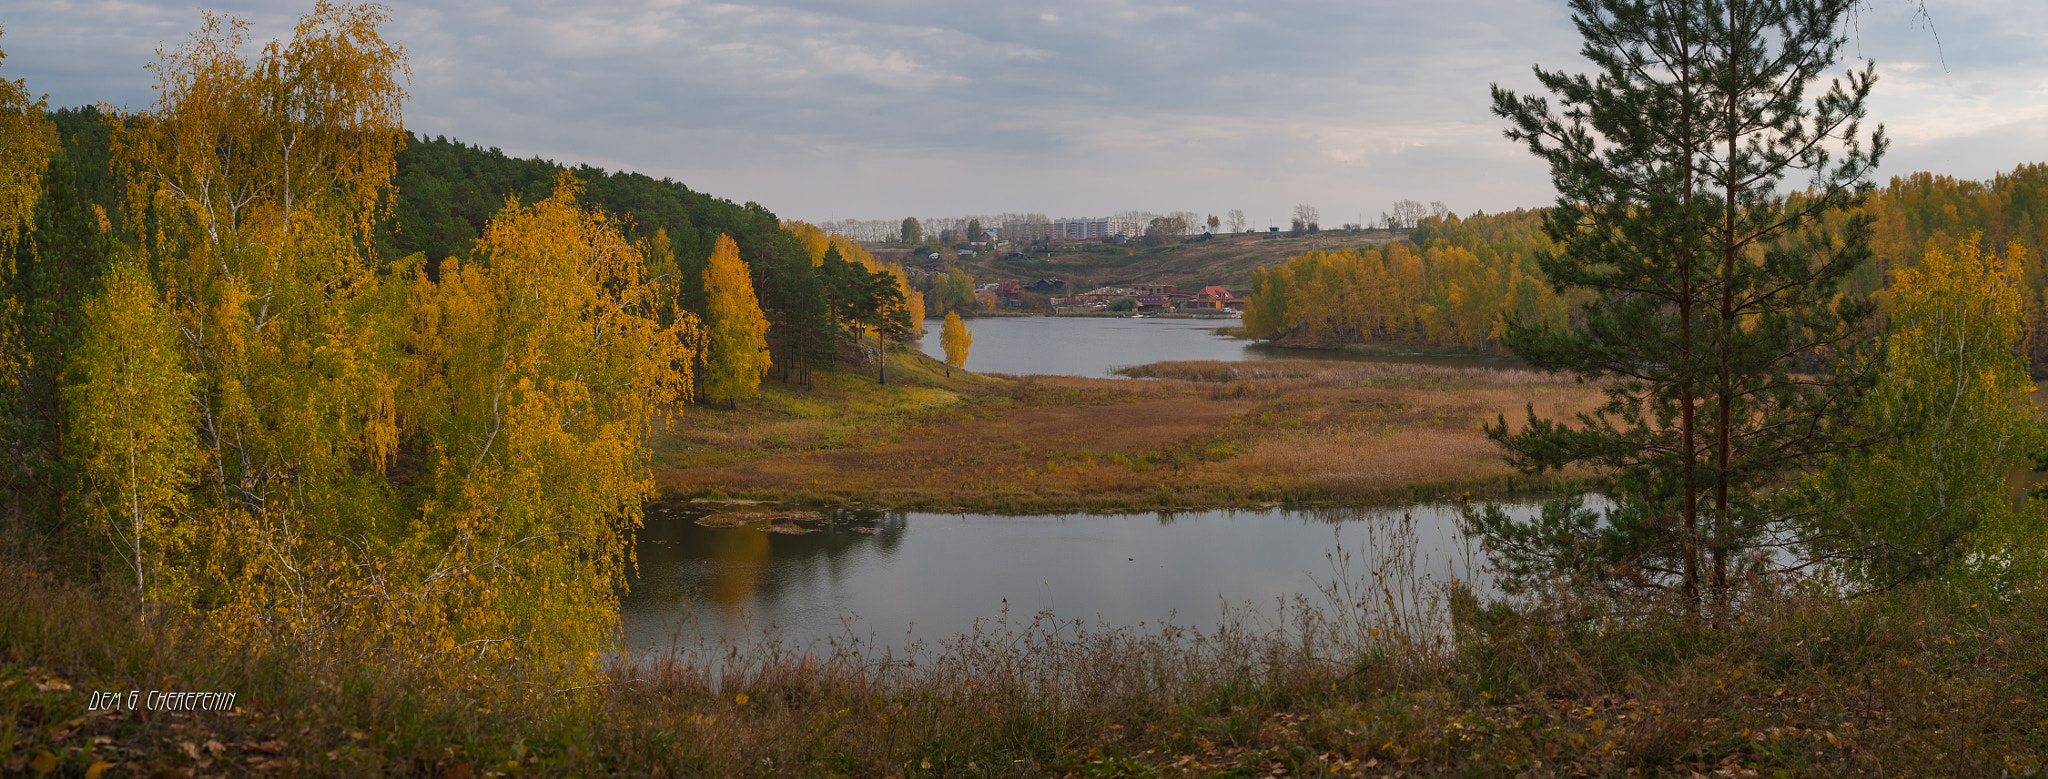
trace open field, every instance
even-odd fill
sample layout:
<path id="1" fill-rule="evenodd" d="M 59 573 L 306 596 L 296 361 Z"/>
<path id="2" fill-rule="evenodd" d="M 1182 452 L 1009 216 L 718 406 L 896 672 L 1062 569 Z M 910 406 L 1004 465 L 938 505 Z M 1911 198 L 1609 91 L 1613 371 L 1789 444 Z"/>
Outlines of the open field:
<path id="1" fill-rule="evenodd" d="M 974 377 L 959 371 L 949 380 L 921 355 L 897 354 L 903 385 L 879 396 L 853 392 L 846 375 L 832 375 L 816 395 L 774 387 L 739 413 L 699 409 L 657 446 L 659 484 L 672 496 L 1028 511 L 1063 509 L 1266 505 L 1281 502 L 1386 502 L 1556 486 L 1523 478 L 1506 465 L 1478 427 L 1502 414 L 1518 421 L 1526 404 L 1551 417 L 1589 409 L 1600 401 L 1598 389 L 1529 372 L 1387 364 L 1302 361 L 1160 363 L 1133 370 L 1141 381 L 1055 377 Z"/>
<path id="2" fill-rule="evenodd" d="M 1381 245 L 1406 238 L 1408 230 L 1375 230 L 1349 232 L 1329 231 L 1297 237 L 1279 234 L 1220 235 L 1208 242 L 1185 241 L 1151 248 L 1135 242 L 1119 246 L 1094 242 L 1059 242 L 1052 252 L 1031 253 L 1029 259 L 1014 262 L 1003 258 L 1011 248 L 973 258 L 967 262 L 969 273 L 980 280 L 1014 278 L 1026 281 L 1041 277 L 1084 278 L 1096 286 L 1141 283 L 1175 284 L 1187 289 L 1197 285 L 1223 285 L 1241 293 L 1248 288 L 1252 270 L 1284 262 L 1288 257 L 1310 251 Z M 878 257 L 903 261 L 908 265 L 926 265 L 924 258 L 905 258 L 903 245 L 872 243 L 864 245 Z"/>

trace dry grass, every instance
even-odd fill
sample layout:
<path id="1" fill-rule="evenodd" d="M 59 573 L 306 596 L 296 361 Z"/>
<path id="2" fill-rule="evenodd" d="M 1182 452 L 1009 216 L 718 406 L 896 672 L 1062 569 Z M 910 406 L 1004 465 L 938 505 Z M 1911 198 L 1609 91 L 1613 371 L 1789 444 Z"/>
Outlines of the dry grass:
<path id="1" fill-rule="evenodd" d="M 62 777 L 108 762 L 118 775 L 977 776 L 1790 775 L 2030 776 L 2047 765 L 2048 587 L 1982 600 L 1932 586 L 1853 603 L 1760 589 L 1739 619 L 1715 629 L 1647 607 L 1563 590 L 1523 605 L 1480 604 L 1452 590 L 1447 616 L 1424 589 L 1399 589 L 1398 531 L 1327 583 L 1325 599 L 1238 613 L 1213 627 L 1118 627 L 1005 615 L 940 644 L 881 654 L 857 639 L 804 649 L 778 643 L 705 646 L 611 666 L 604 686 L 563 692 L 522 685 L 513 675 L 452 692 L 417 690 L 389 669 L 367 666 L 315 674 L 306 658 L 258 655 L 210 641 L 171 619 L 140 629 L 115 592 L 74 582 L 34 556 L 0 559 L 11 592 L 0 608 L 0 772 L 22 774 L 43 764 Z M 86 712 L 90 689 L 235 690 L 239 709 L 226 715 Z"/>
<path id="2" fill-rule="evenodd" d="M 770 408 L 808 403 L 821 411 L 798 418 L 763 411 L 739 424 L 679 435 L 700 450 L 659 473 L 670 495 L 1022 511 L 1079 508 L 1142 508 L 1345 501 L 1389 502 L 1469 491 L 1487 495 L 1557 486 L 1558 480 L 1530 481 L 1507 467 L 1479 427 L 1503 415 L 1517 420 L 1528 403 L 1545 415 L 1568 415 L 1598 405 L 1597 389 L 1527 371 L 1305 360 L 1260 362 L 1167 362 L 1130 369 L 1141 381 L 1063 377 L 979 377 L 971 391 L 949 390 L 951 403 L 830 413 L 832 402 L 802 397 L 763 403 Z"/>

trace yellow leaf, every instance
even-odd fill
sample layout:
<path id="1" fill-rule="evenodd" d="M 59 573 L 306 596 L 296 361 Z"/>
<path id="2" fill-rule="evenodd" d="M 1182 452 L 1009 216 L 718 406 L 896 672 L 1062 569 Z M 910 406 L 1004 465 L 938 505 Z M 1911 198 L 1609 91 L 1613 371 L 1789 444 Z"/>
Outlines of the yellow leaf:
<path id="1" fill-rule="evenodd" d="M 85 773 L 85 779 L 98 779 L 107 769 L 112 768 L 114 764 L 104 761 L 96 761 L 88 767 Z"/>
<path id="2" fill-rule="evenodd" d="M 38 774 L 47 774 L 56 769 L 57 760 L 54 754 L 47 750 L 42 750 L 30 761 L 30 768 Z"/>

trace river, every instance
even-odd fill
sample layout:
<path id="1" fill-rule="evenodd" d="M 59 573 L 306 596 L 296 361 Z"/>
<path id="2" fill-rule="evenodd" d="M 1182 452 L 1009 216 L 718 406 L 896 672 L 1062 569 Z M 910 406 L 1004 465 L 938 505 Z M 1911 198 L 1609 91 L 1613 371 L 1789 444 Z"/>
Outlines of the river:
<path id="1" fill-rule="evenodd" d="M 1228 361 L 1286 359 L 1405 362 L 1461 367 L 1520 367 L 1513 358 L 1474 355 L 1364 354 L 1350 351 L 1289 349 L 1216 334 L 1217 328 L 1237 326 L 1241 320 L 1222 318 L 1187 319 L 1183 318 L 1041 317 L 997 317 L 966 320 L 974 339 L 965 368 L 974 372 L 1116 377 L 1115 368 L 1177 360 L 1217 360 Z M 928 321 L 920 349 L 937 360 L 944 357 L 937 320 Z"/>
<path id="2" fill-rule="evenodd" d="M 1007 612 L 1013 621 L 1049 610 L 1058 617 L 1119 625 L 1164 622 L 1205 628 L 1219 618 L 1223 604 L 1265 608 L 1298 594 L 1320 603 L 1319 586 L 1338 582 L 1337 553 L 1350 553 L 1350 580 L 1397 572 L 1407 595 L 1426 600 L 1450 580 L 1489 585 L 1460 529 L 1456 505 L 1426 505 L 1403 509 L 1219 510 L 1133 514 L 1009 516 L 843 510 L 823 522 L 801 523 L 818 531 L 798 536 L 764 532 L 757 526 L 707 527 L 695 523 L 704 507 L 656 504 L 637 544 L 638 571 L 623 608 L 629 648 L 644 650 L 694 645 L 698 639 L 739 641 L 771 635 L 805 644 L 852 637 L 898 648 L 919 637 L 932 643 Z"/>
<path id="3" fill-rule="evenodd" d="M 871 646 L 902 647 L 914 640 L 938 641 L 1005 614 L 1022 621 L 1046 610 L 1061 618 L 1128 626 L 1172 620 L 1183 626 L 1207 627 L 1227 604 L 1267 607 L 1298 594 L 1318 600 L 1318 586 L 1339 578 L 1333 555 L 1352 554 L 1351 576 L 1403 571 L 1401 586 L 1418 602 L 1452 579 L 1486 585 L 1458 525 L 1456 506 L 1420 505 L 1396 509 L 1228 510 L 1136 514 L 1007 516 L 842 510 L 801 536 L 764 532 L 755 526 L 708 528 L 695 523 L 705 507 L 655 503 L 636 542 L 637 567 L 621 606 L 627 641 L 636 650 L 751 640 L 770 635 L 802 645 L 855 638 Z M 983 372 L 1113 377 L 1116 367 L 1166 360 L 1332 359 L 1419 362 L 1466 367 L 1509 367 L 1513 361 L 1479 357 L 1372 355 L 1272 348 L 1214 334 L 1233 320 L 1014 317 L 971 320 L 975 338 L 967 368 Z M 940 351 L 934 322 L 922 348 Z"/>

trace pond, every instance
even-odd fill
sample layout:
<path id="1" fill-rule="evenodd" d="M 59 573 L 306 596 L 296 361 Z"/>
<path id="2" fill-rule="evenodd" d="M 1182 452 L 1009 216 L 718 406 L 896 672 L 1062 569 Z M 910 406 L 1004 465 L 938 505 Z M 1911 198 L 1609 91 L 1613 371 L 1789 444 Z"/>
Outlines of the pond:
<path id="1" fill-rule="evenodd" d="M 641 651 L 697 642 L 740 642 L 772 635 L 801 644 L 856 637 L 871 646 L 901 647 L 919 639 L 935 643 L 998 616 L 1025 621 L 1040 613 L 1125 627 L 1171 620 L 1182 626 L 1208 627 L 1220 617 L 1224 604 L 1262 608 L 1299 594 L 1319 601 L 1318 587 L 1338 580 L 1338 557 L 1349 552 L 1351 577 L 1388 572 L 1406 598 L 1421 599 L 1452 579 L 1488 586 L 1460 529 L 1457 506 L 1182 511 L 1165 513 L 1010 516 L 840 509 L 812 521 L 775 523 L 781 532 L 763 532 L 762 526 L 708 527 L 695 522 L 713 509 L 685 504 L 654 504 L 636 541 L 637 567 L 621 606 L 628 646 Z M 1459 367 L 1519 367 L 1513 360 L 1470 356 L 1362 355 L 1335 351 L 1282 349 L 1215 334 L 1237 320 L 1080 317 L 1008 317 L 969 320 L 975 338 L 967 368 L 979 372 L 1115 377 L 1114 368 L 1170 360 L 1327 359 L 1414 362 Z M 928 354 L 943 356 L 934 320 L 921 344 Z"/>
<path id="2" fill-rule="evenodd" d="M 778 523 L 816 531 L 797 535 L 762 531 L 763 526 L 707 527 L 695 522 L 712 509 L 686 504 L 654 504 L 637 542 L 638 567 L 622 609 L 629 647 L 643 651 L 701 639 L 741 641 L 772 631 L 801 645 L 849 636 L 897 647 L 916 637 L 935 642 L 1007 612 L 1013 620 L 1049 611 L 1061 618 L 1128 626 L 1172 620 L 1183 626 L 1209 627 L 1226 604 L 1266 607 L 1298 593 L 1319 602 L 1318 587 L 1339 579 L 1338 556 L 1349 553 L 1349 579 L 1392 573 L 1403 598 L 1433 596 L 1439 584 L 1460 579 L 1484 590 L 1490 583 L 1462 532 L 1456 505 L 1429 505 L 1400 509 L 1318 508 L 1024 516 L 837 510 L 814 521 Z M 1511 508 L 1525 517 L 1532 505 Z"/>
<path id="3" fill-rule="evenodd" d="M 1228 361 L 1290 359 L 1402 362 L 1461 367 L 1521 367 L 1513 358 L 1470 355 L 1368 354 L 1335 350 L 1290 349 L 1216 334 L 1217 328 L 1238 326 L 1240 320 L 1224 318 L 1189 319 L 1185 318 L 1057 317 L 981 317 L 966 322 L 974 337 L 966 369 L 977 372 L 1062 375 L 1115 378 L 1115 368 L 1173 360 L 1213 360 Z M 920 347 L 927 355 L 943 360 L 939 320 L 928 320 Z"/>

